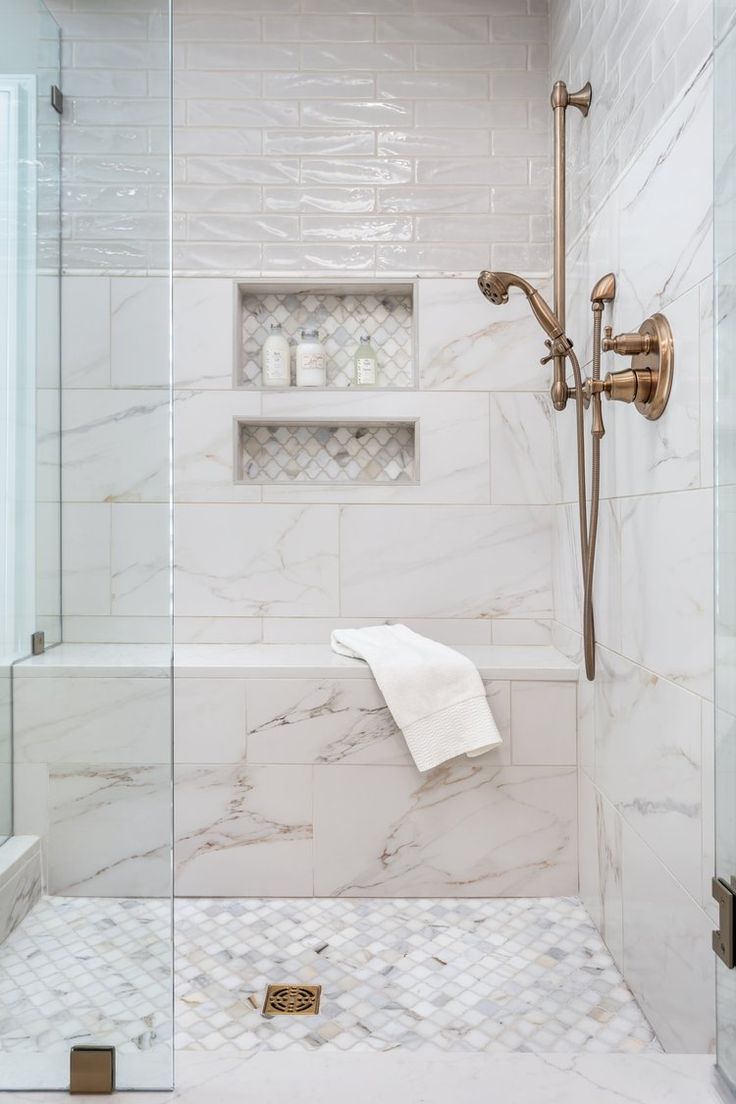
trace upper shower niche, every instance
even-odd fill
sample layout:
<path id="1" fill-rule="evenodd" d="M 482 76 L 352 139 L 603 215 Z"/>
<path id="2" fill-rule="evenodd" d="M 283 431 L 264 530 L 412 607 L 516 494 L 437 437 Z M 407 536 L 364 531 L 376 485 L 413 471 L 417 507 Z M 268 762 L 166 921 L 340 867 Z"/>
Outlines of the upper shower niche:
<path id="1" fill-rule="evenodd" d="M 362 334 L 368 334 L 377 356 L 377 383 L 371 390 L 408 389 L 415 387 L 414 352 L 414 288 L 410 282 L 350 283 L 309 285 L 293 283 L 238 283 L 238 328 L 240 357 L 236 369 L 235 387 L 250 389 L 264 389 L 261 364 L 261 351 L 273 321 L 281 325 L 292 346 L 292 356 L 302 328 L 317 328 L 326 353 L 326 389 L 348 390 L 354 387 L 354 358 Z"/>

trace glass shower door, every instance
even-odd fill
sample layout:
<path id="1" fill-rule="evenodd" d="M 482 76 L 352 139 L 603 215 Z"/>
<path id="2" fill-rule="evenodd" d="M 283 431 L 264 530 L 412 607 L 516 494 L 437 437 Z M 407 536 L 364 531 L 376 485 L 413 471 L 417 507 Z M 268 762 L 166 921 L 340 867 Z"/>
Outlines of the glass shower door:
<path id="1" fill-rule="evenodd" d="M 715 646 L 715 875 L 736 893 L 736 375 L 733 368 L 736 361 L 736 112 L 736 14 L 732 4 L 718 0 L 715 9 L 715 130 L 714 201 L 715 285 L 714 304 L 715 328 L 715 465 L 716 593 Z M 725 1080 L 736 1090 L 736 969 L 731 969 L 719 959 L 716 968 L 718 1065 Z"/>
<path id="2" fill-rule="evenodd" d="M 125 77 L 109 61 L 119 52 L 120 7 L 101 0 L 73 6 L 61 0 L 0 0 L 0 1090 L 69 1089 L 71 1052 L 78 1047 L 114 1050 L 117 1089 L 167 1090 L 173 1082 L 172 853 L 170 298 L 169 12 L 166 0 L 135 4 L 139 36 L 124 45 Z M 111 128 L 108 117 L 125 82 L 139 93 L 130 98 L 128 127 Z M 45 652 L 30 656 L 33 633 L 43 633 Z M 60 69 L 61 40 L 74 77 Z"/>

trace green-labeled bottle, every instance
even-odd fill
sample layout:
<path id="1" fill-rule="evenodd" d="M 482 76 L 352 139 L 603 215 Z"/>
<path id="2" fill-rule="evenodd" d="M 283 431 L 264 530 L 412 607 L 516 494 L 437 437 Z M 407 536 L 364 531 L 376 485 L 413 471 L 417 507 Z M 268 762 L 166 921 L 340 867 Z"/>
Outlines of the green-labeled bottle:
<path id="1" fill-rule="evenodd" d="M 372 346 L 369 335 L 363 333 L 360 338 L 360 343 L 356 351 L 354 361 L 355 366 L 354 380 L 356 387 L 375 387 L 377 383 L 377 359 L 375 351 Z"/>

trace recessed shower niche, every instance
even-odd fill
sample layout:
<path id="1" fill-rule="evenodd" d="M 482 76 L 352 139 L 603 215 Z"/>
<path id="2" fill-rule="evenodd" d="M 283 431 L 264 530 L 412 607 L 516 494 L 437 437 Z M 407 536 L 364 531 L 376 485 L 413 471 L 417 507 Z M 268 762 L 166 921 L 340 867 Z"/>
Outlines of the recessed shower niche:
<path id="1" fill-rule="evenodd" d="M 271 423 L 235 418 L 235 482 L 249 484 L 305 484 L 410 484 L 418 482 L 417 424 L 413 422 L 336 422 L 316 421 L 310 423 L 284 420 Z"/>
<path id="2" fill-rule="evenodd" d="M 354 386 L 354 357 L 362 334 L 368 333 L 377 356 L 377 383 L 372 389 L 407 389 L 415 386 L 414 357 L 414 287 L 408 282 L 353 283 L 343 281 L 316 285 L 293 283 L 238 283 L 238 360 L 235 383 L 238 388 L 263 389 L 261 354 L 271 323 L 279 323 L 293 348 L 303 327 L 318 328 L 327 358 L 327 389 L 348 389 Z"/>

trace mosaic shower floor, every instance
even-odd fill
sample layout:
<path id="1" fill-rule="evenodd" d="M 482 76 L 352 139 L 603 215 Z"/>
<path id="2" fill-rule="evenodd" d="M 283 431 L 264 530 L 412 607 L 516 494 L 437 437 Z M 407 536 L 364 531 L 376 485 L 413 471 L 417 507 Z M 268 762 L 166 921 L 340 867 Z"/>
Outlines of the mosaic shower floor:
<path id="1" fill-rule="evenodd" d="M 245 1054 L 296 1047 L 308 1050 L 440 1050 L 448 1052 L 654 1052 L 662 1049 L 578 900 L 571 898 L 483 900 L 301 900 L 179 899 L 176 908 L 177 950 L 176 1044 L 179 1049 Z M 45 898 L 0 948 L 0 1051 L 39 1050 L 86 1042 L 110 1043 L 127 1052 L 153 1047 L 169 1038 L 170 1002 L 167 986 L 170 957 L 166 902 L 139 900 Z M 306 982 L 323 985 L 321 1012 L 317 1017 L 262 1017 L 264 989 L 272 982 Z"/>

